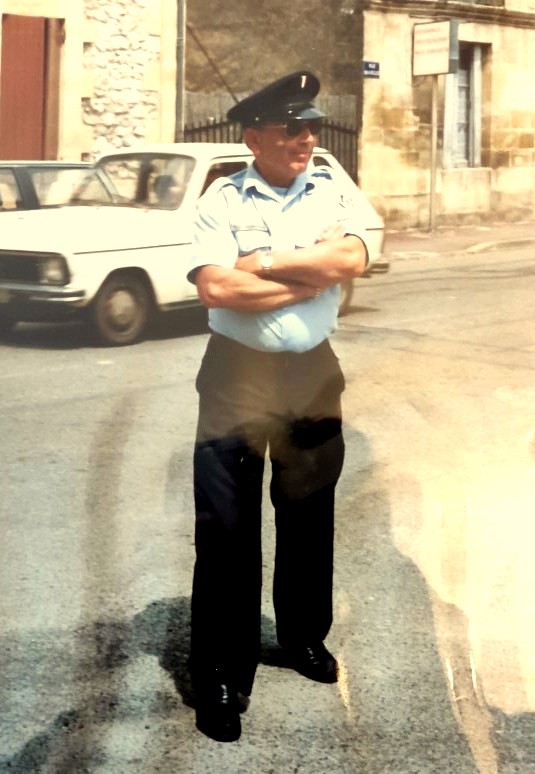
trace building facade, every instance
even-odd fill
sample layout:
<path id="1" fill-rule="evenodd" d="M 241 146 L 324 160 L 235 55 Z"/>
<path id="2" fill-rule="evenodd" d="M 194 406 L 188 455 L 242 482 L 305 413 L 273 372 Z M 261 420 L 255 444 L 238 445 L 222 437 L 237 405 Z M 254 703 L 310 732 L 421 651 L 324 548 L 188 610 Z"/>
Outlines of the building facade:
<path id="1" fill-rule="evenodd" d="M 176 103 L 177 0 L 2 0 L 0 7 L 0 158 L 35 158 L 90 159 L 109 149 L 141 142 L 170 141 L 174 139 Z"/>
<path id="2" fill-rule="evenodd" d="M 187 0 L 187 61 L 188 119 L 201 120 L 211 113 L 222 115 L 240 97 L 285 74 L 302 69 L 310 69 L 320 76 L 322 85 L 320 101 L 327 100 L 331 112 L 337 120 L 356 122 L 360 80 L 359 66 L 362 56 L 362 14 L 359 0 L 298 0 L 292 3 L 282 0 L 271 0 L 262 3 L 250 0 Z"/>
<path id="3" fill-rule="evenodd" d="M 437 78 L 437 158 L 433 167 L 436 171 L 436 223 L 473 223 L 489 220 L 532 218 L 535 211 L 535 90 L 532 85 L 535 74 L 535 0 L 485 0 L 466 2 L 455 0 L 369 0 L 364 3 L 363 58 L 379 68 L 379 77 L 364 78 L 359 171 L 361 184 L 392 227 L 426 227 L 430 218 L 432 95 L 433 78 Z M 459 46 L 456 72 L 434 76 L 414 76 L 413 71 L 413 40 L 415 24 L 451 19 L 456 21 Z"/>
<path id="4" fill-rule="evenodd" d="M 177 83 L 186 91 L 186 121 L 205 121 L 221 117 L 237 98 L 290 71 L 305 68 L 315 71 L 323 83 L 319 101 L 334 120 L 352 125 L 358 132 L 358 180 L 392 228 L 427 227 L 433 202 L 437 223 L 464 223 L 533 217 L 535 206 L 535 90 L 531 87 L 535 72 L 535 0 L 317 0 L 259 3 L 249 0 L 187 0 L 186 67 L 181 74 L 176 67 L 180 0 L 2 0 L 0 7 L 0 158 L 93 158 L 110 149 L 144 142 L 173 141 L 176 135 Z M 413 38 L 416 24 L 453 20 L 459 45 L 456 72 L 434 76 L 413 74 Z M 436 154 L 432 154 L 432 126 L 436 126 Z"/>

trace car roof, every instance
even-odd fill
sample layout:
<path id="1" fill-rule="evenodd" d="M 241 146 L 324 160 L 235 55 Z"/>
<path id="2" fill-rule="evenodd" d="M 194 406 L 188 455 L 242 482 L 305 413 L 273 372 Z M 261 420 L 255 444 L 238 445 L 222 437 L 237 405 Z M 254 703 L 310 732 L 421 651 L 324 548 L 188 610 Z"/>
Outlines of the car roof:
<path id="1" fill-rule="evenodd" d="M 192 156 L 199 158 L 211 158 L 215 156 L 245 156 L 252 157 L 252 151 L 243 143 L 201 142 L 183 142 L 181 143 L 166 143 L 146 144 L 135 146 L 126 147 L 118 149 L 113 149 L 101 155 L 100 158 L 114 157 L 122 155 L 130 155 L 138 153 L 173 154 Z M 325 153 L 329 152 L 321 148 L 314 148 L 315 152 L 319 151 Z"/>
<path id="2" fill-rule="evenodd" d="M 194 155 L 197 157 L 211 157 L 215 153 L 223 153 L 226 155 L 251 155 L 251 152 L 244 143 L 193 142 L 185 142 L 181 143 L 156 143 L 125 147 L 117 149 L 110 149 L 100 157 L 126 155 L 141 153 Z"/>
<path id="3" fill-rule="evenodd" d="M 73 168 L 83 168 L 92 166 L 92 162 L 82 161 L 50 160 L 0 160 L 0 167 L 17 167 L 21 166 L 42 167 L 56 167 L 60 168 L 64 167 Z"/>

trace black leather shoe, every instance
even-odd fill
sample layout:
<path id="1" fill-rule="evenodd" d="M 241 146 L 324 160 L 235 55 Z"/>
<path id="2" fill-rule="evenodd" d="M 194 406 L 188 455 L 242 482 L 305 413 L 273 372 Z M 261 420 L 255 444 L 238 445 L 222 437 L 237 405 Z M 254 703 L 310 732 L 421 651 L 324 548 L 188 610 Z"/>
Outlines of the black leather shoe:
<path id="1" fill-rule="evenodd" d="M 196 692 L 196 727 L 207 736 L 217 741 L 224 742 L 232 742 L 238 740 L 241 734 L 241 725 L 237 693 L 231 689 L 227 683 L 205 686 L 200 690 Z"/>
<path id="2" fill-rule="evenodd" d="M 315 681 L 325 683 L 335 683 L 338 679 L 338 665 L 334 656 L 321 643 L 294 649 L 287 649 L 286 652 L 290 660 L 290 665 L 298 672 L 308 678 Z"/>

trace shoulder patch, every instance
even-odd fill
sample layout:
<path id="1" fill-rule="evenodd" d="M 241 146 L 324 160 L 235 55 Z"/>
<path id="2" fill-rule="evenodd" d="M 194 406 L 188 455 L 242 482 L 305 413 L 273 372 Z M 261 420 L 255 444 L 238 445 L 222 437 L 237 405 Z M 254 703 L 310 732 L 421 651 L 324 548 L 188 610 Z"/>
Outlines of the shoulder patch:
<path id="1" fill-rule="evenodd" d="M 333 180 L 332 168 L 327 165 L 317 165 L 309 175 L 314 179 L 324 179 Z"/>

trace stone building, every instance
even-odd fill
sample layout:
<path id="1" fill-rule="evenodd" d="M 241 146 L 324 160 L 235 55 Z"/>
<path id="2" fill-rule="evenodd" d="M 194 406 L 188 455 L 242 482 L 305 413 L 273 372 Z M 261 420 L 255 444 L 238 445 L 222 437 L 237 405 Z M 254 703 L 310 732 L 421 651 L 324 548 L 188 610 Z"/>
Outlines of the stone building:
<path id="1" fill-rule="evenodd" d="M 232 102 L 229 89 L 239 95 L 288 71 L 305 67 L 316 71 L 322 80 L 322 101 L 335 120 L 353 122 L 359 131 L 358 180 L 391 227 L 425 227 L 429 225 L 431 204 L 432 82 L 437 81 L 437 101 L 434 211 L 437 223 L 475 222 L 533 217 L 535 204 L 535 89 L 531 86 L 535 75 L 535 0 L 333 0 L 284 3 L 279 0 L 256 4 L 249 0 L 188 0 L 190 27 L 188 34 L 188 60 L 189 116 L 198 119 L 223 112 Z M 458 43 L 458 71 L 434 76 L 413 76 L 413 36 L 416 23 L 455 20 Z"/>
<path id="2" fill-rule="evenodd" d="M 362 14 L 359 0 L 295 0 L 291 3 L 279 0 L 187 0 L 187 60 L 188 118 L 195 120 L 203 119 L 209 110 L 222 115 L 234 103 L 233 95 L 239 97 L 282 75 L 301 69 L 309 69 L 320 74 L 322 87 L 320 100 L 328 101 L 336 120 L 356 122 L 359 90 L 361 83 L 359 64 L 362 58 Z"/>
<path id="3" fill-rule="evenodd" d="M 414 24 L 430 21 L 454 19 L 458 21 L 459 61 L 457 72 L 438 76 L 436 191 L 436 219 L 438 223 L 473 222 L 534 217 L 535 200 L 535 0 L 477 0 L 470 2 L 455 0 L 368 0 L 364 4 L 363 59 L 379 64 L 379 78 L 364 78 L 359 174 L 361 184 L 392 226 L 426 226 L 429 222 L 431 151 L 432 76 L 414 76 L 412 68 Z"/>
<path id="4" fill-rule="evenodd" d="M 185 91 L 186 119 L 200 121 L 221 117 L 236 98 L 291 70 L 305 68 L 315 71 L 323 83 L 319 101 L 334 120 L 352 124 L 358 132 L 358 181 L 392 227 L 426 227 L 433 202 L 437 222 L 476 222 L 488 219 L 533 217 L 535 196 L 535 91 L 531 86 L 535 72 L 535 0 L 306 0 L 232 0 L 187 0 Z M 178 12 L 181 0 L 2 0 L 0 7 L 0 158 L 92 158 L 111 148 L 176 138 Z M 415 24 L 455 20 L 459 60 L 457 71 L 433 76 L 413 75 L 413 39 Z M 436 126 L 435 164 L 431 165 L 432 125 Z M 436 94 L 436 122 L 432 122 L 432 91 Z M 435 180 L 435 197 L 430 194 L 432 176 Z"/>
<path id="5" fill-rule="evenodd" d="M 1 34 L 0 39 L 0 158 L 92 158 L 111 148 L 143 142 L 174 141 L 176 101 L 177 0 L 2 0 L 0 7 Z"/>

